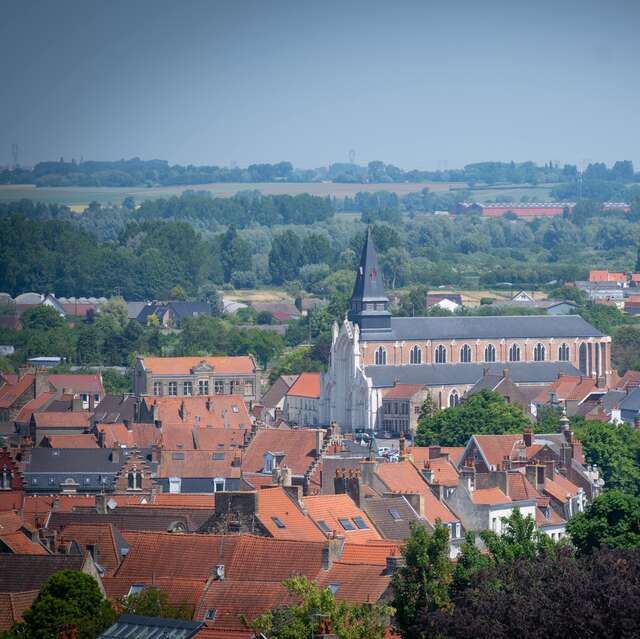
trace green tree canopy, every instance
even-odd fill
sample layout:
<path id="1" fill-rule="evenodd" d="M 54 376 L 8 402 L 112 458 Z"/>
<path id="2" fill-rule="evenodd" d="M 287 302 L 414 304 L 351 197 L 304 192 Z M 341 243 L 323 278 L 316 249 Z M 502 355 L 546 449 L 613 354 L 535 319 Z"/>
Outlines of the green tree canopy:
<path id="1" fill-rule="evenodd" d="M 140 594 L 126 596 L 120 599 L 119 604 L 122 614 L 130 614 L 143 616 L 190 620 L 193 615 L 193 607 L 184 602 L 176 606 L 170 605 L 167 593 L 156 588 L 145 588 Z"/>
<path id="2" fill-rule="evenodd" d="M 21 318 L 21 322 L 24 329 L 31 330 L 46 331 L 64 327 L 64 320 L 56 310 L 50 306 L 41 304 L 29 309 L 22 314 Z"/>

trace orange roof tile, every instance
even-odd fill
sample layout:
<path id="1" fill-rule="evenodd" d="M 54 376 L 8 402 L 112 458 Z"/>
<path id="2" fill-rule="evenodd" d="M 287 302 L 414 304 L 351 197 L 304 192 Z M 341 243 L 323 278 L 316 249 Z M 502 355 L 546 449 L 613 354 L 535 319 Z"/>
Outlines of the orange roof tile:
<path id="1" fill-rule="evenodd" d="M 319 525 L 322 520 L 330 530 L 336 532 L 351 542 L 361 542 L 371 540 L 381 540 L 380 536 L 364 511 L 357 507 L 351 498 L 345 494 L 330 494 L 326 495 L 309 496 L 304 498 L 303 503 L 310 517 Z M 360 517 L 366 528 L 359 528 L 354 519 Z M 342 525 L 341 518 L 348 525 L 352 526 L 352 530 L 347 529 Z"/>
<path id="2" fill-rule="evenodd" d="M 523 472 L 511 472 L 507 474 L 508 482 L 508 487 L 509 495 L 512 500 L 526 500 L 537 499 L 541 497 L 540 493 L 536 489 L 527 479 Z"/>
<path id="3" fill-rule="evenodd" d="M 164 507 L 205 508 L 213 510 L 215 507 L 215 494 L 198 494 L 180 493 L 176 494 L 166 493 L 157 493 L 151 496 L 151 504 L 156 507 Z"/>
<path id="4" fill-rule="evenodd" d="M 340 559 L 341 563 L 360 564 L 367 564 L 386 565 L 386 558 L 392 556 L 400 556 L 401 552 L 401 547 L 398 543 L 384 540 L 385 541 L 362 543 L 345 543 L 342 555 Z"/>
<path id="5" fill-rule="evenodd" d="M 561 375 L 550 385 L 545 387 L 543 391 L 533 400 L 541 403 L 549 401 L 552 391 L 556 396 L 559 401 L 572 400 L 582 401 L 590 394 L 598 389 L 596 380 L 590 377 Z"/>
<path id="6" fill-rule="evenodd" d="M 473 437 L 484 456 L 489 464 L 499 468 L 506 456 L 511 457 L 516 443 L 522 440 L 522 435 L 514 434 L 507 434 L 503 435 L 474 435 Z"/>
<path id="7" fill-rule="evenodd" d="M 575 497 L 578 493 L 578 487 L 570 481 L 558 473 L 556 473 L 553 480 L 549 479 L 545 479 L 544 487 L 544 491 L 562 503 L 569 501 L 567 495 L 570 497 Z"/>
<path id="8" fill-rule="evenodd" d="M 207 584 L 205 579 L 187 579 L 162 577 L 147 579 L 140 579 L 132 577 L 124 577 L 104 576 L 102 581 L 108 598 L 115 602 L 127 596 L 132 585 L 142 585 L 146 587 L 153 587 L 167 594 L 169 605 L 178 606 L 185 604 L 194 612 Z"/>
<path id="9" fill-rule="evenodd" d="M 459 473 L 455 467 L 449 459 L 445 457 L 441 457 L 429 461 L 428 463 L 433 475 L 432 484 L 451 487 L 459 485 L 458 484 Z"/>
<path id="10" fill-rule="evenodd" d="M 70 448 L 77 449 L 98 448 L 98 444 L 95 435 L 91 434 L 82 434 L 62 435 L 52 434 L 45 437 L 46 441 L 51 448 Z"/>
<path id="11" fill-rule="evenodd" d="M 207 364 L 213 368 L 215 374 L 239 374 L 246 375 L 253 374 L 256 369 L 256 364 L 252 357 L 248 356 L 196 356 L 194 357 L 145 357 L 141 359 L 145 369 L 157 375 L 186 375 L 191 374 L 192 369 L 203 363 Z"/>
<path id="12" fill-rule="evenodd" d="M 298 377 L 292 386 L 287 391 L 287 396 L 294 396 L 319 399 L 320 395 L 320 372 L 303 372 Z"/>
<path id="13" fill-rule="evenodd" d="M 627 277 L 625 273 L 610 272 L 606 270 L 591 270 L 589 276 L 589 282 L 627 282 Z"/>
<path id="14" fill-rule="evenodd" d="M 491 488 L 477 489 L 472 492 L 471 495 L 472 502 L 477 505 L 495 505 L 511 503 L 511 498 L 504 493 L 500 488 L 496 487 Z"/>
<path id="15" fill-rule="evenodd" d="M 17 422 L 22 422 L 26 423 L 30 421 L 32 414 L 57 396 L 55 392 L 44 392 L 24 405 L 14 420 Z"/>
<path id="16" fill-rule="evenodd" d="M 0 492 L 0 512 L 16 510 L 20 510 L 22 507 L 24 495 L 23 491 L 17 491 L 14 490 L 10 491 L 6 491 Z"/>
<path id="17" fill-rule="evenodd" d="M 246 629 L 224 628 L 215 628 L 203 626 L 195 635 L 195 639 L 252 639 L 255 635 L 253 631 Z"/>
<path id="18" fill-rule="evenodd" d="M 437 499 L 422 476 L 411 462 L 404 461 L 397 463 L 383 463 L 378 465 L 377 474 L 391 492 L 400 493 L 421 493 L 424 497 L 425 512 L 424 516 L 430 524 L 434 525 L 439 518 L 443 523 L 459 521 L 457 517 L 452 513 L 448 507 Z"/>
<path id="19" fill-rule="evenodd" d="M 101 398 L 105 395 L 102 380 L 100 374 L 49 374 L 47 378 L 49 384 L 58 390 L 70 389 L 73 393 L 80 394 L 84 393 L 93 394 L 99 394 Z"/>
<path id="20" fill-rule="evenodd" d="M 300 510 L 283 488 L 279 487 L 261 489 L 258 493 L 258 511 L 257 515 L 260 521 L 274 538 L 283 539 L 310 540 L 323 541 L 326 537 L 316 526 L 311 519 Z M 282 525 L 276 524 L 273 518 L 277 518 Z"/>
<path id="21" fill-rule="evenodd" d="M 411 455 L 414 462 L 419 468 L 423 465 L 424 461 L 432 459 L 432 454 L 430 451 L 430 447 L 423 447 L 413 446 L 411 447 L 407 447 L 407 452 Z M 457 466 L 461 459 L 465 449 L 465 447 L 449 447 L 439 446 L 440 454 L 448 457 L 453 464 Z"/>
<path id="22" fill-rule="evenodd" d="M 402 384 L 396 383 L 393 387 L 387 390 L 384 394 L 384 399 L 410 399 L 418 392 L 424 389 L 424 385 L 420 384 Z"/>
<path id="23" fill-rule="evenodd" d="M 26 393 L 34 382 L 34 376 L 30 374 L 26 374 L 14 384 L 6 384 L 0 388 L 0 408 L 10 408 L 16 400 Z"/>
<path id="24" fill-rule="evenodd" d="M 237 451 L 221 451 L 217 452 L 198 450 L 167 450 L 163 449 L 156 476 L 160 478 L 173 477 L 213 477 L 240 477 L 240 467 L 232 465 Z M 224 458 L 218 460 L 220 456 Z"/>
<path id="25" fill-rule="evenodd" d="M 87 411 L 50 411 L 33 414 L 37 428 L 88 428 L 91 414 Z"/>
<path id="26" fill-rule="evenodd" d="M 167 424 L 181 424 L 190 426 L 237 429 L 242 427 L 248 429 L 252 423 L 245 403 L 240 397 L 232 395 L 217 395 L 213 396 L 165 397 L 145 397 L 145 402 L 150 412 L 153 406 L 157 407 L 158 420 L 162 422 L 163 427 Z"/>
<path id="27" fill-rule="evenodd" d="M 548 508 L 548 512 L 549 516 L 546 517 L 542 509 L 538 507 L 536 510 L 536 524 L 539 528 L 546 526 L 556 526 L 566 524 L 566 522 L 563 518 L 558 515 L 556 511 L 552 508 Z"/>
<path id="28" fill-rule="evenodd" d="M 0 633 L 9 630 L 13 624 L 21 620 L 25 611 L 30 608 L 39 593 L 38 589 L 33 591 L 6 593 L 0 593 Z"/>
<path id="29" fill-rule="evenodd" d="M 4 535 L 16 532 L 22 527 L 23 521 L 21 517 L 14 511 L 7 511 L 5 512 L 0 512 L 0 535 Z"/>
<path id="30" fill-rule="evenodd" d="M 328 571 L 321 573 L 317 583 L 322 588 L 327 588 L 331 586 L 337 600 L 352 603 L 377 603 L 390 586 L 390 575 L 386 573 L 386 567 L 378 564 L 360 564 L 356 565 L 339 561 L 334 563 Z"/>
<path id="31" fill-rule="evenodd" d="M 15 554 L 38 555 L 48 555 L 49 553 L 41 544 L 34 542 L 21 532 L 17 531 L 16 532 L 4 534 L 0 534 L 0 541 L 4 543 Z"/>
<path id="32" fill-rule="evenodd" d="M 202 427 L 193 430 L 193 435 L 198 449 L 211 451 L 216 450 L 229 450 L 243 446 L 247 432 L 245 429 L 235 428 L 208 428 Z"/>
<path id="33" fill-rule="evenodd" d="M 264 466 L 264 453 L 268 451 L 274 453 L 284 453 L 282 464 L 288 466 L 294 475 L 303 475 L 315 460 L 316 429 L 259 429 L 244 452 L 242 463 L 242 470 L 250 472 L 260 472 Z"/>
<path id="34" fill-rule="evenodd" d="M 115 530 L 112 524 L 72 523 L 63 528 L 60 533 L 61 540 L 70 541 L 76 541 L 84 553 L 88 545 L 95 545 L 94 556 L 95 561 L 106 570 L 107 575 L 113 574 L 120 564 L 120 550 L 115 535 Z"/>
<path id="35" fill-rule="evenodd" d="M 273 486 L 273 478 L 271 473 L 251 473 L 242 471 L 241 476 L 244 481 L 255 489 L 264 487 Z"/>
<path id="36" fill-rule="evenodd" d="M 111 448 L 116 444 L 130 448 L 150 448 L 154 445 L 159 445 L 162 441 L 162 431 L 153 424 L 143 423 L 133 423 L 129 424 L 129 428 L 123 423 L 100 423 L 96 425 L 98 432 L 103 433 L 103 445 L 107 448 Z"/>

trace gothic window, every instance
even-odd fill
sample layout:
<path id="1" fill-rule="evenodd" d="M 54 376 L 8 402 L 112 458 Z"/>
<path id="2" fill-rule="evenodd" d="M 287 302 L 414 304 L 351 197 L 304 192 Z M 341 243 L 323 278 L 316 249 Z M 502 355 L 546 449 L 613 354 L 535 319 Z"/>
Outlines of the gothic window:
<path id="1" fill-rule="evenodd" d="M 472 360 L 472 352 L 470 346 L 466 343 L 460 350 L 460 363 L 470 363 Z"/>
<path id="2" fill-rule="evenodd" d="M 142 487 L 142 472 L 134 468 L 134 469 L 129 471 L 127 475 L 127 481 L 128 489 L 133 490 L 140 490 Z"/>
<path id="3" fill-rule="evenodd" d="M 453 407 L 458 405 L 460 402 L 459 394 L 458 393 L 456 389 L 452 390 L 449 396 L 449 407 Z"/>
<path id="4" fill-rule="evenodd" d="M 509 352 L 509 361 L 514 362 L 519 362 L 520 360 L 520 347 L 516 344 L 514 344 L 510 347 Z"/>
<path id="5" fill-rule="evenodd" d="M 569 347 L 566 343 L 564 343 L 559 347 L 558 352 L 558 360 L 561 361 L 569 361 L 570 352 Z"/>
<path id="6" fill-rule="evenodd" d="M 579 366 L 580 372 L 584 374 L 588 374 L 587 355 L 587 347 L 585 343 L 581 343 L 579 350 Z"/>
<path id="7" fill-rule="evenodd" d="M 446 349 L 443 345 L 439 345 L 435 351 L 435 363 L 441 364 L 446 363 L 447 359 L 447 354 Z"/>
<path id="8" fill-rule="evenodd" d="M 491 344 L 490 344 L 485 347 L 485 354 L 484 356 L 485 362 L 495 362 L 496 360 L 496 351 L 495 347 Z"/>
<path id="9" fill-rule="evenodd" d="M 385 349 L 383 347 L 379 347 L 375 352 L 375 364 L 378 365 L 386 365 L 387 362 L 386 353 Z"/>
<path id="10" fill-rule="evenodd" d="M 422 352 L 421 348 L 416 345 L 411 349 L 410 354 L 410 364 L 422 364 Z"/>
<path id="11" fill-rule="evenodd" d="M 543 344 L 539 343 L 535 346 L 534 351 L 534 361 L 541 362 L 541 361 L 545 361 L 545 348 Z"/>

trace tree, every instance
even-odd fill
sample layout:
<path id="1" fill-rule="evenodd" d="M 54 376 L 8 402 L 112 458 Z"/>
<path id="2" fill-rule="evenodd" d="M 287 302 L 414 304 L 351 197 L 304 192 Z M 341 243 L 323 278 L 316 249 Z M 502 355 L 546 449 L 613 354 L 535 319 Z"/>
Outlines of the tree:
<path id="1" fill-rule="evenodd" d="M 464 446 L 472 434 L 493 434 L 516 433 L 522 432 L 524 428 L 531 427 L 532 423 L 518 405 L 505 402 L 503 397 L 493 391 L 485 389 L 466 398 L 460 405 L 437 412 L 433 416 L 424 418 L 419 421 L 416 436 L 416 445 L 423 446 L 437 444 L 445 446 Z"/>
<path id="2" fill-rule="evenodd" d="M 638 370 L 640 367 L 640 328 L 633 326 L 620 326 L 614 333 L 612 341 L 612 361 L 618 372 L 622 375 L 628 370 Z"/>
<path id="3" fill-rule="evenodd" d="M 595 549 L 602 546 L 631 549 L 640 547 L 640 498 L 623 492 L 619 490 L 607 490 L 597 497 L 587 508 L 583 513 L 579 513 L 569 520 L 567 529 L 574 544 L 581 553 L 591 553 Z"/>
<path id="4" fill-rule="evenodd" d="M 438 409 L 433 399 L 433 396 L 429 390 L 425 399 L 420 408 L 420 411 L 418 421 L 430 419 L 437 413 Z"/>
<path id="5" fill-rule="evenodd" d="M 423 285 L 417 285 L 409 288 L 408 292 L 402 295 L 400 299 L 400 312 L 403 316 L 414 317 L 421 317 L 427 315 L 427 298 L 428 288 Z"/>
<path id="6" fill-rule="evenodd" d="M 449 550 L 450 536 L 448 528 L 438 522 L 432 534 L 425 526 L 412 523 L 411 534 L 402 551 L 405 565 L 397 568 L 392 577 L 392 584 L 394 591 L 393 605 L 396 610 L 395 620 L 404 639 L 414 639 L 438 636 L 428 622 L 424 624 L 417 623 L 419 614 L 451 609 L 450 590 L 453 579 L 453 565 L 449 558 Z"/>
<path id="7" fill-rule="evenodd" d="M 176 606 L 170 605 L 167 593 L 156 588 L 150 587 L 135 595 L 129 595 L 120 599 L 119 604 L 122 614 L 128 614 L 153 617 L 191 620 L 193 613 L 193 607 L 184 602 Z"/>
<path id="8" fill-rule="evenodd" d="M 45 582 L 31 607 L 23 614 L 24 621 L 13 626 L 9 637 L 32 639 L 55 639 L 58 635 L 59 627 L 64 624 L 73 624 L 78 628 L 78 639 L 94 639 L 103 630 L 111 625 L 115 620 L 115 614 L 109 602 L 105 600 L 94 578 L 82 572 L 65 570 L 54 574 Z"/>
<path id="9" fill-rule="evenodd" d="M 64 327 L 64 320 L 54 308 L 48 305 L 40 304 L 24 312 L 21 317 L 21 321 L 23 328 L 27 330 L 44 331 L 48 331 L 54 329 Z"/>
<path id="10" fill-rule="evenodd" d="M 186 293 L 180 284 L 175 286 L 173 286 L 169 292 L 169 300 L 184 301 L 188 298 L 187 297 Z"/>
<path id="11" fill-rule="evenodd" d="M 108 318 L 113 320 L 120 328 L 124 328 L 129 323 L 128 310 L 125 300 L 121 297 L 111 297 L 100 309 L 100 314 L 101 318 Z"/>
<path id="12" fill-rule="evenodd" d="M 274 284 L 281 284 L 285 282 L 294 280 L 298 275 L 298 271 L 303 264 L 304 258 L 302 251 L 302 244 L 298 235 L 291 230 L 287 230 L 274 236 L 269 254 L 269 268 Z"/>
<path id="13" fill-rule="evenodd" d="M 257 636 L 262 633 L 271 639 L 307 639 L 318 633 L 323 625 L 328 625 L 331 633 L 342 639 L 383 639 L 388 622 L 389 615 L 393 614 L 393 609 L 387 606 L 366 604 L 351 604 L 344 602 L 337 602 L 333 593 L 328 589 L 322 589 L 302 575 L 282 582 L 289 594 L 297 603 L 286 605 L 265 613 L 250 622 L 244 620 L 246 625 L 253 630 Z"/>
<path id="14" fill-rule="evenodd" d="M 234 271 L 247 271 L 251 270 L 251 253 L 249 245 L 245 240 L 238 235 L 235 225 L 231 224 L 226 232 L 222 237 L 220 255 L 223 268 L 224 281 L 229 282 Z"/>

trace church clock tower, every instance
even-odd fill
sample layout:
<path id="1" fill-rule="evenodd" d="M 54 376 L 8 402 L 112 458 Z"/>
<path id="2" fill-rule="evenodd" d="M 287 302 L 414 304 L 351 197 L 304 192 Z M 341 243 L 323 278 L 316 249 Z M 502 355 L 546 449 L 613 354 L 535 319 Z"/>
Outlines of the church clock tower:
<path id="1" fill-rule="evenodd" d="M 391 330 L 391 316 L 388 308 L 389 300 L 384 291 L 382 272 L 379 266 L 376 252 L 370 229 L 368 227 L 362 252 L 356 280 L 350 303 L 348 319 L 359 326 L 360 332 L 386 332 Z"/>

